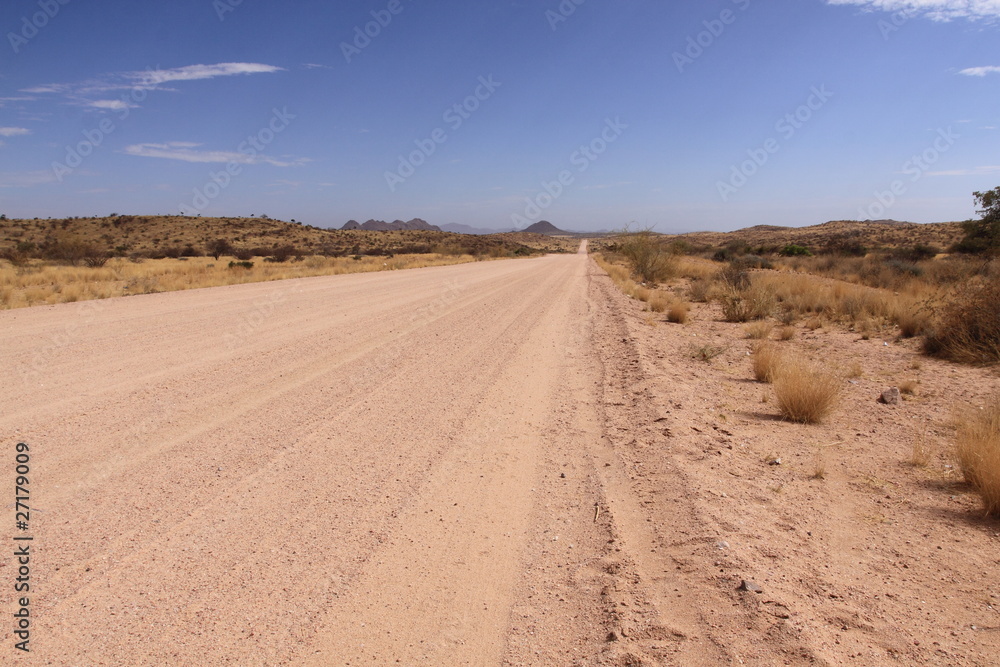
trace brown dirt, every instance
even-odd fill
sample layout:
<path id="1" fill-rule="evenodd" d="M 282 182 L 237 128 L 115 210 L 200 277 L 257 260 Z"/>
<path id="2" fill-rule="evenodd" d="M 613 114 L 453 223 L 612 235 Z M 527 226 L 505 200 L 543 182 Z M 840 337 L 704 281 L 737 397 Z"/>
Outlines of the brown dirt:
<path id="1" fill-rule="evenodd" d="M 653 323 L 583 254 L 374 274 L 303 279 L 0 312 L 4 382 L 0 387 L 0 426 L 5 452 L 20 440 L 32 444 L 33 535 L 32 651 L 25 664 L 413 664 L 446 665 L 993 664 L 1000 645 L 997 572 L 1000 523 L 979 519 L 977 503 L 939 456 L 926 471 L 905 464 L 917 431 L 945 446 L 947 406 L 958 398 L 978 399 L 999 384 L 983 372 L 926 361 L 921 372 L 908 371 L 912 346 L 855 340 L 849 333 L 802 333 L 790 343 L 831 361 L 861 359 L 866 370 L 828 426 L 806 427 L 780 423 L 762 385 L 751 383 L 745 340 L 701 306 L 686 326 Z M 895 408 L 873 403 L 884 384 L 916 373 L 922 383 L 918 397 Z M 689 345 L 717 341 L 729 349 L 709 364 L 688 357 Z M 827 479 L 810 479 L 815 448 L 824 445 Z M 12 558 L 0 560 L 0 582 L 12 581 Z M 759 583 L 763 594 L 737 592 L 743 578 Z M 783 458 L 780 467 L 763 463 L 771 452 Z M 8 634 L 1 661 L 14 654 Z"/>

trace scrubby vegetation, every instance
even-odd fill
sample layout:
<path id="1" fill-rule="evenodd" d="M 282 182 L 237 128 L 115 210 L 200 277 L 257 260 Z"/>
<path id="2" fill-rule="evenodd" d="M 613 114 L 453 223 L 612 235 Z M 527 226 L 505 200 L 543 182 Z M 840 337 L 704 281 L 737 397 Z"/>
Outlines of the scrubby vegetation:
<path id="1" fill-rule="evenodd" d="M 0 261 L 0 309 L 72 302 L 104 298 L 303 277 L 413 268 L 475 261 L 476 257 L 455 255 L 422 254 L 387 257 L 365 256 L 356 261 L 347 258 L 307 257 L 299 261 L 258 263 L 250 260 L 216 261 L 209 257 L 180 258 L 151 261 L 113 258 L 98 268 L 57 264 L 35 260 L 19 266 Z"/>
<path id="2" fill-rule="evenodd" d="M 966 480 L 981 497 L 987 515 L 1000 516 L 1000 396 L 993 398 L 987 405 L 980 408 L 971 408 L 961 411 L 958 417 L 958 427 L 956 443 L 956 451 L 960 466 Z"/>
<path id="3" fill-rule="evenodd" d="M 496 258 L 530 256 L 544 248 L 548 251 L 567 250 L 543 245 L 562 242 L 526 234 L 474 236 L 422 230 L 400 231 L 330 230 L 273 220 L 264 216 L 248 219 L 113 215 L 106 218 L 71 218 L 59 220 L 0 220 L 0 308 L 12 308 L 133 294 L 307 276 L 435 265 Z"/>
<path id="4" fill-rule="evenodd" d="M 771 375 L 777 401 L 782 416 L 791 421 L 812 424 L 821 422 L 828 416 L 837 403 L 841 386 L 840 380 L 820 367 L 800 359 L 783 359 L 774 368 Z"/>
<path id="5" fill-rule="evenodd" d="M 152 259 L 211 256 L 217 260 L 225 256 L 235 256 L 243 262 L 253 256 L 274 258 L 279 261 L 305 256 L 344 257 L 351 255 L 372 256 L 391 256 L 401 254 L 435 254 L 497 257 L 529 255 L 538 251 L 557 252 L 576 248 L 573 240 L 562 240 L 531 234 L 504 234 L 476 236 L 426 230 L 382 231 L 328 229 L 270 219 L 265 216 L 250 218 L 202 218 L 179 216 L 143 216 L 113 215 L 108 217 L 0 221 L 0 256 L 15 264 L 34 259 L 79 265 L 99 258 L 130 257 Z"/>
<path id="6" fill-rule="evenodd" d="M 634 277 L 642 282 L 653 286 L 676 276 L 676 260 L 677 250 L 673 246 L 663 243 L 658 234 L 647 229 L 636 231 L 625 230 L 616 236 L 612 245 L 607 248 L 610 252 L 618 254 L 625 259 Z"/>

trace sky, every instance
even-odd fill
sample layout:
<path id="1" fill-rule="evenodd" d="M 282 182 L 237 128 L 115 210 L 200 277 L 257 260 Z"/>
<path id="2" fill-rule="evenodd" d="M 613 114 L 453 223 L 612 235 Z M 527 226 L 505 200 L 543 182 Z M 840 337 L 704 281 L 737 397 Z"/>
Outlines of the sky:
<path id="1" fill-rule="evenodd" d="M 639 226 L 663 232 L 729 230 L 760 224 L 802 226 L 843 219 L 892 219 L 926 223 L 974 218 L 973 192 L 1000 187 L 1000 0 L 507 0 L 385 0 L 344 2 L 312 0 L 4 0 L 0 15 L 0 212 L 11 218 L 169 214 L 268 217 L 336 228 L 350 219 L 397 219 L 521 229 L 542 219 L 576 232 Z"/>

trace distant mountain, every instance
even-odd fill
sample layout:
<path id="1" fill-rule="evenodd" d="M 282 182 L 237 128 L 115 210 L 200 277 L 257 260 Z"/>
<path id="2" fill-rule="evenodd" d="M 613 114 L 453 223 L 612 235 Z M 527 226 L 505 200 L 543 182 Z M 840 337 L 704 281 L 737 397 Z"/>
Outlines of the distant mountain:
<path id="1" fill-rule="evenodd" d="M 348 222 L 340 229 L 347 230 L 390 231 L 410 230 L 433 231 L 443 231 L 440 227 L 432 225 L 421 219 L 413 219 L 409 221 L 396 220 L 390 224 L 384 221 L 370 220 L 359 224 L 355 219 Z"/>
<path id="2" fill-rule="evenodd" d="M 522 231 L 529 233 L 534 233 L 546 235 L 554 235 L 565 234 L 569 233 L 559 229 L 549 222 L 543 220 L 532 225 Z"/>

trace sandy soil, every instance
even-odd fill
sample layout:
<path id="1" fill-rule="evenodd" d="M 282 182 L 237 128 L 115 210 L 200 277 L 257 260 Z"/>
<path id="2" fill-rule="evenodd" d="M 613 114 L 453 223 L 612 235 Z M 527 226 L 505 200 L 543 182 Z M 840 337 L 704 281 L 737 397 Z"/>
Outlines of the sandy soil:
<path id="1" fill-rule="evenodd" d="M 997 664 L 1000 524 L 978 518 L 976 503 L 939 456 L 927 470 L 905 464 L 915 430 L 944 443 L 946 406 L 959 397 L 976 399 L 999 384 L 982 373 L 924 361 L 918 397 L 894 409 L 873 403 L 884 383 L 904 372 L 913 354 L 909 347 L 821 331 L 788 343 L 831 359 L 864 359 L 866 370 L 829 426 L 803 427 L 777 422 L 763 386 L 751 383 L 745 341 L 705 310 L 687 327 L 659 324 L 621 294 L 584 254 L 375 274 L 313 278 L 0 312 L 0 432 L 5 452 L 22 440 L 32 446 L 32 654 L 16 656 L 7 630 L 0 660 L 52 665 L 184 664 L 450 665 Z M 689 341 L 730 340 L 727 352 L 707 364 L 687 356 Z M 822 445 L 828 477 L 810 480 L 816 448 Z M 9 591 L 15 565 L 9 556 L 0 561 L 0 586 Z M 736 591 L 743 578 L 760 584 L 762 594 Z M 763 463 L 772 451 L 783 458 L 780 467 Z M 4 614 L 15 609 L 10 593 L 3 597 Z"/>

